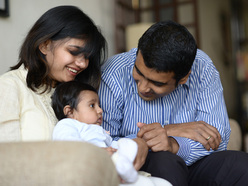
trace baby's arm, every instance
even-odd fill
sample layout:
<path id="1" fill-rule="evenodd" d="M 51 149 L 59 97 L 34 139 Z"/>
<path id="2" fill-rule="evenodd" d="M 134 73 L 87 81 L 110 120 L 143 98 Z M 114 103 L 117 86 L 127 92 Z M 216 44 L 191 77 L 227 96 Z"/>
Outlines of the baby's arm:
<path id="1" fill-rule="evenodd" d="M 110 155 L 111 155 L 117 151 L 117 149 L 110 147 L 106 147 L 104 148 L 109 154 Z"/>

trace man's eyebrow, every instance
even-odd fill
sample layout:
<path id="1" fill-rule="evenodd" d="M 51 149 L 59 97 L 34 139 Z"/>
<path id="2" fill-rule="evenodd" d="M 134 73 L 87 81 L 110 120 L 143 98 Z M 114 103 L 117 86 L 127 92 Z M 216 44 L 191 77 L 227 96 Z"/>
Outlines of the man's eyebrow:
<path id="1" fill-rule="evenodd" d="M 146 79 L 154 84 L 160 84 L 162 86 L 167 84 L 167 83 L 155 81 L 148 78 L 143 75 L 140 71 L 136 65 L 135 63 L 134 66 L 138 74 L 142 76 Z"/>
<path id="2" fill-rule="evenodd" d="M 138 73 L 139 74 L 144 77 L 145 77 L 140 71 L 137 67 L 135 63 L 134 66 L 136 70 Z"/>

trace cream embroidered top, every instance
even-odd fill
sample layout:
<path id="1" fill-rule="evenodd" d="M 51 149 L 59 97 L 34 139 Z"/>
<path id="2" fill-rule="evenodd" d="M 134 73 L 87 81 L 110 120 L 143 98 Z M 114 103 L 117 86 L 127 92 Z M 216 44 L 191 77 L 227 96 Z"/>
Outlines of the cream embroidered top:
<path id="1" fill-rule="evenodd" d="M 52 136 L 52 132 L 55 125 L 58 122 L 51 106 L 51 96 L 55 89 L 50 90 L 52 91 L 41 94 L 34 92 L 26 86 L 26 81 L 27 69 L 26 71 L 22 65 L 20 68 L 16 70 L 10 71 L 0 76 L 0 138 L 0 142 L 5 141 L 35 141 L 50 140 Z M 42 90 L 39 90 L 40 93 Z"/>

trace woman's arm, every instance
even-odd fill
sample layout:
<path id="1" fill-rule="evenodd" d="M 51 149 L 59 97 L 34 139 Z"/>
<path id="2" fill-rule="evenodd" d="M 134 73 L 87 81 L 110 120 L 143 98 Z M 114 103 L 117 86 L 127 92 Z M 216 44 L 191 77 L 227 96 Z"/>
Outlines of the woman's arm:
<path id="1" fill-rule="evenodd" d="M 20 117 L 21 101 L 19 97 L 21 93 L 20 92 L 18 88 L 18 83 L 10 79 L 9 79 L 2 77 L 0 79 L 0 98 L 1 102 L 0 107 L 0 141 L 18 141 L 21 139 L 21 135 L 20 130 L 21 130 L 20 121 Z"/>

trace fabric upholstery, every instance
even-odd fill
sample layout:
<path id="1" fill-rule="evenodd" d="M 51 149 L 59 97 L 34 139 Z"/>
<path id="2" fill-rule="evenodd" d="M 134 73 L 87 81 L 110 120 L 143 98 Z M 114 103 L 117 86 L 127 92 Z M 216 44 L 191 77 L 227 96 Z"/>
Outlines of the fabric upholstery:
<path id="1" fill-rule="evenodd" d="M 239 123 L 235 120 L 231 118 L 229 119 L 231 130 L 231 132 L 229 142 L 227 146 L 227 149 L 230 150 L 241 150 L 242 146 L 242 134 L 241 129 Z"/>
<path id="2" fill-rule="evenodd" d="M 0 185 L 9 186 L 77 186 L 115 186 L 119 185 L 119 179 L 113 163 L 110 157 L 105 150 L 88 143 L 78 142 L 70 142 L 48 141 L 46 142 L 24 142 L 0 143 Z"/>

